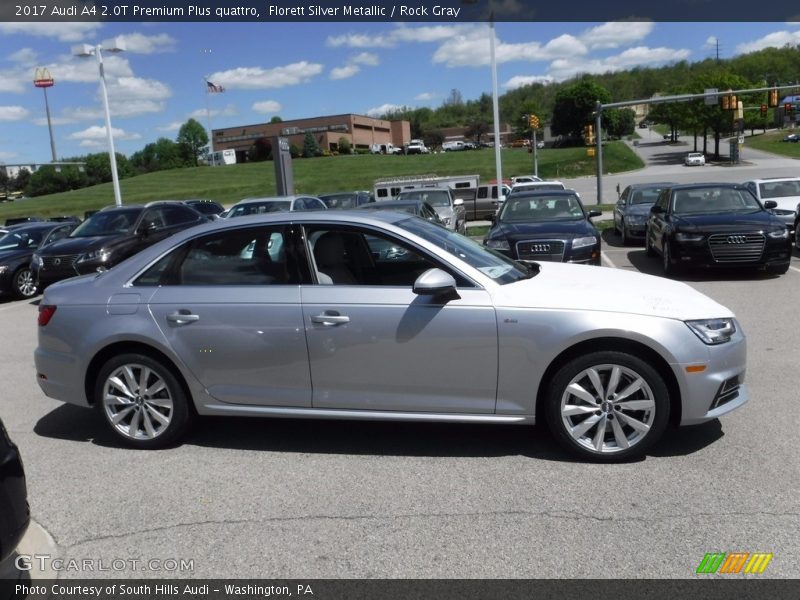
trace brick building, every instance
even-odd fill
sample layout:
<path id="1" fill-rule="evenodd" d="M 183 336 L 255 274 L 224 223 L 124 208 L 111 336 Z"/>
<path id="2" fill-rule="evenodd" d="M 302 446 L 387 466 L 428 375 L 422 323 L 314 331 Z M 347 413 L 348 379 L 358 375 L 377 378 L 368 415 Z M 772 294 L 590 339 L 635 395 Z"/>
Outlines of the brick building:
<path id="1" fill-rule="evenodd" d="M 290 143 L 302 149 L 306 133 L 311 132 L 320 149 L 332 151 L 337 149 L 340 138 L 346 138 L 354 148 L 369 149 L 375 144 L 392 144 L 401 148 L 410 141 L 410 123 L 404 120 L 398 121 L 390 121 L 354 114 L 342 114 L 284 121 L 276 123 L 264 123 L 218 129 L 213 129 L 213 144 L 215 152 L 230 149 L 236 150 L 237 162 L 247 161 L 246 154 L 258 138 L 271 138 L 277 136 L 287 137 Z"/>

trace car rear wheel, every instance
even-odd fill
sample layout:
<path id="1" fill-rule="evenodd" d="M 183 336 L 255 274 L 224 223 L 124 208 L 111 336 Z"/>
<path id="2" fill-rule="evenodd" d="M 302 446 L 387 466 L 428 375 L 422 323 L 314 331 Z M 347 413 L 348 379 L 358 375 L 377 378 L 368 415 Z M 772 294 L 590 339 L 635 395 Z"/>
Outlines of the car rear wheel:
<path id="1" fill-rule="evenodd" d="M 668 422 L 670 409 L 669 393 L 662 377 L 654 368 L 643 360 L 626 352 L 614 351 L 600 351 L 584 355 L 570 361 L 560 368 L 552 379 L 547 392 L 546 417 L 549 427 L 560 444 L 570 452 L 582 458 L 600 462 L 609 462 L 640 457 L 660 438 Z"/>
<path id="2" fill-rule="evenodd" d="M 37 294 L 37 285 L 31 269 L 26 267 L 23 267 L 14 273 L 12 285 L 14 294 L 17 298 L 24 299 L 30 298 Z"/>
<path id="3" fill-rule="evenodd" d="M 95 404 L 116 436 L 130 446 L 143 449 L 154 449 L 166 447 L 180 439 L 188 428 L 194 414 L 180 383 L 171 370 L 163 366 L 148 356 L 140 354 L 124 354 L 111 359 L 101 369 L 95 385 Z"/>

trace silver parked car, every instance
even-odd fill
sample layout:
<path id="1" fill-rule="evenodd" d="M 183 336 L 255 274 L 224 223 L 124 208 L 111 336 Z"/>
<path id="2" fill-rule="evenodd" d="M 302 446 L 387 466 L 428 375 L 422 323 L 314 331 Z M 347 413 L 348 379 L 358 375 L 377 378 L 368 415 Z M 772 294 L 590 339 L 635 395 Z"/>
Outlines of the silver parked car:
<path id="1" fill-rule="evenodd" d="M 719 417 L 747 402 L 745 336 L 731 311 L 679 281 L 598 267 L 545 263 L 523 266 L 461 235 L 417 217 L 388 211 L 322 211 L 276 214 L 221 220 L 180 232 L 107 271 L 56 283 L 47 289 L 39 307 L 38 347 L 35 352 L 36 379 L 46 396 L 100 410 L 109 428 L 122 440 L 138 448 L 160 448 L 182 439 L 195 414 L 517 424 L 545 420 L 561 444 L 583 458 L 608 462 L 644 454 L 670 424 L 695 424 Z"/>
<path id="2" fill-rule="evenodd" d="M 427 187 L 414 189 L 404 190 L 395 197 L 394 201 L 419 201 L 428 203 L 437 213 L 445 227 L 460 233 L 466 234 L 466 212 L 463 199 L 455 197 L 452 189 L 448 187 Z"/>

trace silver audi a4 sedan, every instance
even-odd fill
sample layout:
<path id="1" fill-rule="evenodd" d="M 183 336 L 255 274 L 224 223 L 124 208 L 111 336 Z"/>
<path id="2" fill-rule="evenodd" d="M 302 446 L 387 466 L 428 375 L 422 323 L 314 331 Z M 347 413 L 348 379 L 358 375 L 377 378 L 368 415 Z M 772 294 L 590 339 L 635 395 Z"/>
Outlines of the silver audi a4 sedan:
<path id="1" fill-rule="evenodd" d="M 104 272 L 73 278 L 48 287 L 39 307 L 36 376 L 42 391 L 52 398 L 99 410 L 111 431 L 130 446 L 155 449 L 178 442 L 197 415 L 219 415 L 520 424 L 544 420 L 565 449 L 585 459 L 610 462 L 643 455 L 670 425 L 696 424 L 719 417 L 747 402 L 745 336 L 731 311 L 683 283 L 619 270 L 547 262 L 523 266 L 461 235 L 411 215 L 377 210 L 274 214 L 217 221 L 180 232 Z"/>

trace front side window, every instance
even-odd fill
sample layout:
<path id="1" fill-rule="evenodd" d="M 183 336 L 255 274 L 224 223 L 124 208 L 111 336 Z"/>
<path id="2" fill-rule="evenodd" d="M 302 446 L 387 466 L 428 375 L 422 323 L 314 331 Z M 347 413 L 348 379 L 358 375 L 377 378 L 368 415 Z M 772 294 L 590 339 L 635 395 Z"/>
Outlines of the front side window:
<path id="1" fill-rule="evenodd" d="M 136 280 L 135 285 L 182 285 L 229 286 L 278 285 L 298 282 L 289 273 L 285 233 L 282 226 L 227 230 L 199 237 L 189 241 L 155 263 Z"/>

